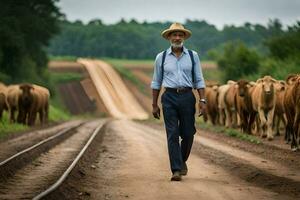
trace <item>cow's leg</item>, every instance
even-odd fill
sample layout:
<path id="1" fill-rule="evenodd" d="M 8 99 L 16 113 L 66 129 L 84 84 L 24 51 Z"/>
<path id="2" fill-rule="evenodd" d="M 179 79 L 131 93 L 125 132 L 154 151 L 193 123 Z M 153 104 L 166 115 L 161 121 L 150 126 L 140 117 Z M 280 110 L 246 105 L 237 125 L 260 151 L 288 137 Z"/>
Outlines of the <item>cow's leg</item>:
<path id="1" fill-rule="evenodd" d="M 230 128 L 231 127 L 232 119 L 232 114 L 230 110 L 230 108 L 226 107 L 225 109 L 225 113 L 226 119 L 225 126 L 226 128 Z"/>
<path id="2" fill-rule="evenodd" d="M 260 121 L 260 126 L 258 126 L 260 129 L 260 135 L 261 137 L 265 137 L 265 129 L 264 131 L 267 121 L 267 119 L 266 121 L 264 110 L 260 108 L 258 108 L 259 119 Z"/>
<path id="3" fill-rule="evenodd" d="M 298 149 L 299 141 L 299 135 L 298 137 L 299 129 L 300 117 L 300 113 L 296 111 L 296 115 L 295 116 L 293 125 L 293 129 L 292 134 L 293 132 L 293 140 L 295 140 L 295 147 L 296 151 Z"/>
<path id="4" fill-rule="evenodd" d="M 43 110 L 42 108 L 39 112 L 39 114 L 40 124 L 44 124 L 46 122 L 44 121 L 45 119 L 44 120 L 45 115 Z"/>
<path id="5" fill-rule="evenodd" d="M 30 111 L 28 119 L 28 124 L 29 126 L 33 126 L 35 123 L 37 113 L 38 112 Z"/>
<path id="6" fill-rule="evenodd" d="M 15 121 L 15 116 L 14 116 L 16 109 L 15 107 L 11 107 L 10 110 L 10 123 L 14 123 Z"/>
<path id="7" fill-rule="evenodd" d="M 274 110 L 275 110 L 273 106 L 273 109 L 270 110 L 267 115 L 267 139 L 269 140 L 273 140 L 274 137 L 273 132 L 273 126 Z M 279 125 L 278 126 L 279 128 Z"/>
<path id="8" fill-rule="evenodd" d="M 225 116 L 224 118 L 224 113 L 223 109 L 219 108 L 219 115 L 220 113 L 219 121 L 220 125 L 224 125 L 224 120 Z"/>

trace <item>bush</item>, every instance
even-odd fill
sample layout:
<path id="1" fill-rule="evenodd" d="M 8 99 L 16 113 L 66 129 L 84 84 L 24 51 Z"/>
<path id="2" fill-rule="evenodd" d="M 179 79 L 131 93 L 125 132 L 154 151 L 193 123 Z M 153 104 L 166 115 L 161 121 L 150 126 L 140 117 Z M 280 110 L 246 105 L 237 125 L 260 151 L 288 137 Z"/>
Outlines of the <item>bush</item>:
<path id="1" fill-rule="evenodd" d="M 220 59 L 218 60 L 218 64 L 219 68 L 223 71 L 224 74 L 223 79 L 225 81 L 230 79 L 235 80 L 236 80 L 242 77 L 256 73 L 258 69 L 260 59 L 257 53 L 253 50 L 248 49 L 245 45 L 245 44 L 239 41 L 237 42 L 230 42 L 225 45 L 224 52 Z"/>

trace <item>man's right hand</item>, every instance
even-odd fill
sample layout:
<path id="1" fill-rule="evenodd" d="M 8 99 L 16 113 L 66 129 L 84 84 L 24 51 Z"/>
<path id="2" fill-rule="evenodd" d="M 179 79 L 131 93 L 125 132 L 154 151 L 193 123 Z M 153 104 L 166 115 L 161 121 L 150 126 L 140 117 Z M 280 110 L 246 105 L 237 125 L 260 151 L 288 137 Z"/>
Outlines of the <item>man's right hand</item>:
<path id="1" fill-rule="evenodd" d="M 152 113 L 154 117 L 154 118 L 159 119 L 160 119 L 160 109 L 158 105 L 153 105 Z"/>

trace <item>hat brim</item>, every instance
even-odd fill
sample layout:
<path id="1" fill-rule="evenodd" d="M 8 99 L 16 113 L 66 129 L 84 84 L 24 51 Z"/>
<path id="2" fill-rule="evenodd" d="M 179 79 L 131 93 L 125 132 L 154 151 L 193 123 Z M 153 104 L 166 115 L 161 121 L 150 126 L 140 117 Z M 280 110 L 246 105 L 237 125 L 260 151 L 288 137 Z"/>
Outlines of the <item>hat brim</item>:
<path id="1" fill-rule="evenodd" d="M 167 29 L 165 30 L 161 33 L 162 37 L 163 37 L 168 40 L 168 37 L 170 33 L 178 31 L 183 32 L 185 34 L 185 38 L 184 38 L 185 40 L 189 38 L 191 35 L 192 34 L 191 31 L 190 31 L 187 29 Z"/>

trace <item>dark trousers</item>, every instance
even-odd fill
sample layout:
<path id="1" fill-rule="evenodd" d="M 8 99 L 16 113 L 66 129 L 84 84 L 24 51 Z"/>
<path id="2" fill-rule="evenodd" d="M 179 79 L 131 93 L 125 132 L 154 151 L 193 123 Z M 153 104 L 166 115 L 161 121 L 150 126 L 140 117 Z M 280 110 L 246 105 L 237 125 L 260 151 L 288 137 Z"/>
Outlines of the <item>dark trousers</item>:
<path id="1" fill-rule="evenodd" d="M 162 96 L 162 105 L 165 125 L 167 136 L 168 148 L 171 170 L 172 172 L 176 171 L 180 171 L 184 162 L 186 162 L 189 156 L 192 147 L 195 131 L 196 133 L 195 124 L 195 104 L 196 100 L 192 91 L 189 91 L 185 93 L 177 93 L 173 92 L 165 91 Z M 179 141 L 181 136 L 181 143 Z"/>

